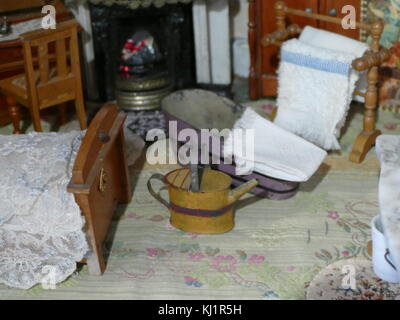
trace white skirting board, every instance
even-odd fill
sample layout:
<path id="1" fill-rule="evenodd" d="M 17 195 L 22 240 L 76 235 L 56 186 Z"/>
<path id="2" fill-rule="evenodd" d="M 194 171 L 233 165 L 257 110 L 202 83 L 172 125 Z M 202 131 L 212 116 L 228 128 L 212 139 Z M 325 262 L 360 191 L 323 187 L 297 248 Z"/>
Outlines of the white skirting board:
<path id="1" fill-rule="evenodd" d="M 193 18 L 196 56 L 196 60 L 197 82 L 204 84 L 227 85 L 231 84 L 231 63 L 230 40 L 229 9 L 229 0 L 193 0 Z"/>
<path id="2" fill-rule="evenodd" d="M 248 78 L 249 74 L 250 64 L 250 60 L 249 47 L 247 38 L 238 38 L 233 40 L 233 72 L 234 74 L 243 78 Z"/>
<path id="3" fill-rule="evenodd" d="M 84 68 L 83 74 L 85 83 L 86 95 L 89 100 L 97 100 L 98 96 L 98 92 L 96 83 L 95 62 L 94 50 L 92 36 L 92 30 L 89 6 L 87 2 L 79 1 L 74 2 L 69 2 L 68 6 L 76 19 L 83 29 L 82 36 L 81 36 L 83 52 L 83 59 L 82 64 Z"/>

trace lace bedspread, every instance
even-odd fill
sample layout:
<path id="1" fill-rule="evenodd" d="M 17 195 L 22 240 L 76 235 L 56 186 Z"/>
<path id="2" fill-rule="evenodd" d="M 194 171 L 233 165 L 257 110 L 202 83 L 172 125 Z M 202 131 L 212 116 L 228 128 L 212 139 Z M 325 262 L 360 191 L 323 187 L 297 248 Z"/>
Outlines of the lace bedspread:
<path id="1" fill-rule="evenodd" d="M 72 194 L 67 192 L 67 186 L 71 178 L 72 168 L 84 134 L 81 130 L 65 133 L 31 133 L 24 135 L 10 135 L 0 136 L 0 278 L 0 282 L 12 287 L 27 289 L 39 283 L 45 283 L 49 284 L 62 282 L 76 270 L 76 262 L 81 260 L 88 250 L 87 240 L 83 230 L 84 220 Z"/>

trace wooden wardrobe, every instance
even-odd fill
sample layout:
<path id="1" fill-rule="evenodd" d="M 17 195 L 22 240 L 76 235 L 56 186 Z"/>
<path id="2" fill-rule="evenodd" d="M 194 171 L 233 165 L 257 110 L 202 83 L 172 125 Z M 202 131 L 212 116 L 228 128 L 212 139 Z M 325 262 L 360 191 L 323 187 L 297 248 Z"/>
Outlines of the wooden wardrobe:
<path id="1" fill-rule="evenodd" d="M 277 84 L 276 71 L 278 64 L 278 51 L 276 47 L 271 46 L 266 48 L 261 46 L 261 40 L 263 36 L 276 30 L 276 26 L 274 6 L 277 0 L 249 0 L 249 17 L 248 32 L 250 55 L 249 95 L 251 99 L 256 99 L 267 96 L 276 96 L 277 92 Z M 341 12 L 344 5 L 353 5 L 357 13 L 357 20 L 360 21 L 360 4 L 361 0 L 285 0 L 286 4 L 292 8 L 338 17 L 344 16 Z M 289 23 L 296 23 L 301 27 L 308 25 L 338 33 L 356 39 L 360 38 L 359 29 L 353 29 L 345 30 L 339 25 L 307 18 L 291 16 L 289 14 Z"/>

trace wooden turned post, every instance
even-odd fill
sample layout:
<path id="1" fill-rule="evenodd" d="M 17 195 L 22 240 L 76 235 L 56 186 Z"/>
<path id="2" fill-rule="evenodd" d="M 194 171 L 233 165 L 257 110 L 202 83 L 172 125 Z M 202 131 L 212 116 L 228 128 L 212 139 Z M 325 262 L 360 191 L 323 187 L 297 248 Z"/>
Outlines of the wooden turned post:
<path id="1" fill-rule="evenodd" d="M 286 16 L 287 6 L 285 2 L 283 1 L 277 1 L 274 6 L 276 17 L 276 22 L 277 30 L 285 30 L 286 28 Z"/>
<path id="2" fill-rule="evenodd" d="M 381 131 L 376 130 L 376 111 L 378 100 L 378 66 L 374 65 L 368 70 L 367 79 L 368 84 L 365 96 L 365 105 L 363 125 L 363 130 L 356 139 L 353 145 L 353 148 L 349 158 L 350 161 L 358 163 L 362 162 L 370 149 L 375 143 L 376 138 L 381 134 Z M 376 21 L 371 26 L 371 31 L 372 41 L 370 47 L 372 52 L 379 55 L 380 49 L 380 40 L 384 27 L 383 21 Z"/>
<path id="3" fill-rule="evenodd" d="M 271 45 L 280 46 L 281 46 L 283 42 L 291 38 L 298 36 L 302 31 L 302 29 L 296 24 L 291 24 L 284 30 L 278 30 L 272 33 L 266 35 L 262 38 L 261 43 L 262 46 L 267 47 Z"/>
<path id="4" fill-rule="evenodd" d="M 22 132 L 20 128 L 20 124 L 21 116 L 20 108 L 16 103 L 15 99 L 13 97 L 7 96 L 6 99 L 8 110 L 14 129 L 13 133 L 16 134 L 21 134 Z"/>
<path id="5" fill-rule="evenodd" d="M 378 99 L 377 83 L 378 81 L 378 67 L 372 67 L 368 72 L 367 79 L 368 83 L 367 90 L 365 97 L 365 106 L 363 126 L 363 132 L 372 132 L 375 130 L 376 116 L 376 107 Z"/>
<path id="6" fill-rule="evenodd" d="M 276 21 L 277 31 L 285 32 L 286 30 L 286 12 L 288 7 L 284 1 L 278 1 L 275 3 L 274 10 L 275 8 Z M 278 53 L 278 57 L 280 60 L 280 49 Z"/>
<path id="7" fill-rule="evenodd" d="M 367 76 L 368 84 L 365 99 L 364 125 L 363 130 L 366 132 L 371 132 L 375 131 L 376 117 L 376 109 L 378 101 L 378 91 L 377 87 L 378 79 L 378 65 L 370 68 Z M 371 49 L 374 53 L 378 53 L 380 49 L 380 44 L 379 44 L 381 36 L 384 26 L 380 20 L 372 24 L 371 34 L 372 36 Z"/>

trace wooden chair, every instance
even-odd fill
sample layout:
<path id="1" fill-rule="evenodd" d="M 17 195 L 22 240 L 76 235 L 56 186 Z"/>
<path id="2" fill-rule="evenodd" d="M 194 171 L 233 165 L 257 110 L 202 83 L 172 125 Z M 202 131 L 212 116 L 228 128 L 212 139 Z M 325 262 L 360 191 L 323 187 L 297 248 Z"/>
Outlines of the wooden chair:
<path id="1" fill-rule="evenodd" d="M 23 47 L 25 74 L 20 74 L 0 81 L 0 90 L 7 98 L 8 108 L 14 128 L 14 133 L 22 133 L 20 127 L 21 114 L 19 105 L 29 108 L 35 131 L 42 131 L 40 119 L 40 110 L 56 105 L 60 105 L 64 115 L 65 105 L 68 101 L 74 100 L 75 106 L 81 129 L 85 129 L 87 125 L 82 88 L 77 32 L 79 27 L 75 20 L 70 20 L 57 24 L 56 29 L 42 29 L 26 33 L 20 36 Z M 55 50 L 55 54 L 50 54 L 51 50 Z"/>
<path id="2" fill-rule="evenodd" d="M 358 163 L 362 162 L 370 148 L 375 144 L 375 140 L 382 133 L 376 127 L 376 110 L 378 99 L 378 68 L 382 63 L 390 58 L 392 51 L 381 47 L 379 43 L 385 25 L 381 21 L 377 21 L 370 24 L 366 24 L 358 22 L 356 24 L 357 28 L 369 31 L 371 35 L 372 39 L 369 50 L 360 58 L 354 60 L 352 65 L 355 70 L 362 71 L 368 70 L 367 77 L 368 83 L 366 93 L 358 92 L 353 93 L 365 98 L 365 109 L 364 114 L 363 129 L 356 139 L 349 157 L 350 161 Z M 262 40 L 262 45 L 265 46 L 273 45 L 280 46 L 284 41 L 297 36 L 303 31 L 296 23 L 286 27 L 286 15 L 290 14 L 319 20 L 337 24 L 342 24 L 342 19 L 324 15 L 307 12 L 300 10 L 289 8 L 284 1 L 278 1 L 275 5 L 277 31 L 270 34 L 265 35 Z"/>

